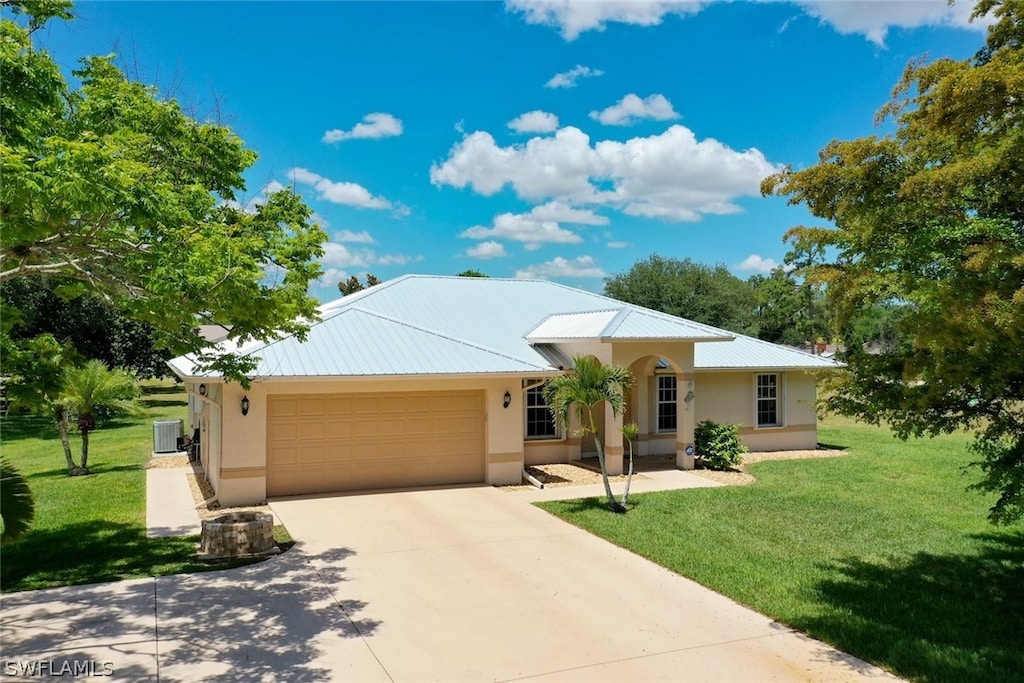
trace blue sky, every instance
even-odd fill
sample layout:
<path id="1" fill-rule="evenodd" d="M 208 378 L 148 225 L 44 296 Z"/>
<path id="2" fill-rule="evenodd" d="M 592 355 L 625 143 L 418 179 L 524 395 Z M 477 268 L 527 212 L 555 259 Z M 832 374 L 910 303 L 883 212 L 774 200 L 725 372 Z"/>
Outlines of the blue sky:
<path id="1" fill-rule="evenodd" d="M 385 280 L 406 273 L 454 274 L 470 267 L 498 277 L 540 277 L 599 292 L 605 278 L 652 254 L 726 265 L 742 278 L 781 262 L 787 249 L 781 236 L 792 225 L 815 222 L 804 210 L 758 194 L 759 179 L 783 165 L 810 166 L 826 142 L 887 131 L 872 122 L 908 61 L 919 56 L 967 58 L 983 45 L 983 25 L 966 23 L 971 4 L 929 0 L 902 2 L 591 2 L 511 0 L 499 2 L 225 2 L 87 2 L 76 6 L 77 20 L 42 31 L 39 40 L 69 71 L 81 55 L 117 52 L 128 72 L 179 99 L 190 112 L 229 124 L 261 158 L 248 174 L 247 202 L 281 185 L 294 185 L 321 218 L 331 239 L 325 247 L 325 279 L 311 290 L 323 301 L 337 297 L 337 280 L 370 272 Z"/>

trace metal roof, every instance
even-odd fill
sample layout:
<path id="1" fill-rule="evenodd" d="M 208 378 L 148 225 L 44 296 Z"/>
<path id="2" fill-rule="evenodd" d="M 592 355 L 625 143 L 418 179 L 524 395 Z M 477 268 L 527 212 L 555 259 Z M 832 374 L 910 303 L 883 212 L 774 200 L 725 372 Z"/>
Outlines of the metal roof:
<path id="1" fill-rule="evenodd" d="M 832 369 L 844 367 L 844 364 L 833 359 L 815 355 L 789 347 L 742 335 L 737 335 L 733 342 L 722 344 L 695 344 L 695 369 L 702 370 L 771 369 L 775 370 L 792 369 Z"/>
<path id="2" fill-rule="evenodd" d="M 311 325 L 304 343 L 289 335 L 270 342 L 253 342 L 236 349 L 222 343 L 218 348 L 260 358 L 253 377 L 373 376 L 378 375 L 437 375 L 493 373 L 556 373 L 564 356 L 541 343 L 553 339 L 635 340 L 640 339 L 722 340 L 718 344 L 697 343 L 697 367 L 819 367 L 817 357 L 743 337 L 715 328 L 547 281 L 407 275 L 332 301 L 320 307 L 321 319 Z M 191 357 L 185 356 L 171 360 L 171 366 L 182 376 L 197 376 Z M 733 353 L 718 353 L 717 348 L 735 346 Z M 785 359 L 785 366 L 772 363 Z"/>

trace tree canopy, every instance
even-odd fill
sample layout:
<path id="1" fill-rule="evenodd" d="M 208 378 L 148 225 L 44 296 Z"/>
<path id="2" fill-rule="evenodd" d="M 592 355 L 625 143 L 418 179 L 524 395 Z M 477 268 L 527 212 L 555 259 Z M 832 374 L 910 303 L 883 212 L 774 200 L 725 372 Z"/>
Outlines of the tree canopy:
<path id="1" fill-rule="evenodd" d="M 353 275 L 348 280 L 339 282 L 338 286 L 339 291 L 343 297 L 351 294 L 376 285 L 381 282 L 377 277 L 367 272 L 365 284 L 360 281 L 357 276 Z"/>
<path id="2" fill-rule="evenodd" d="M 879 116 L 894 120 L 895 133 L 827 144 L 815 166 L 798 171 L 787 169 L 764 180 L 762 193 L 785 196 L 830 224 L 793 227 L 786 236 L 796 247 L 818 255 L 805 270 L 806 277 L 827 286 L 838 328 L 845 340 L 849 371 L 841 388 L 828 397 L 826 407 L 872 421 L 887 421 L 904 438 L 968 428 L 976 431 L 974 447 L 983 476 L 976 487 L 999 495 L 989 515 L 996 522 L 1010 522 L 1024 515 L 1024 299 L 1024 1 L 981 0 L 974 9 L 975 19 L 993 10 L 997 21 L 989 27 L 985 47 L 971 59 L 910 63 Z M 857 321 L 865 310 L 888 303 L 905 305 L 893 327 L 908 340 L 868 355 L 857 342 Z"/>
<path id="3" fill-rule="evenodd" d="M 605 294 L 616 299 L 706 324 L 746 334 L 756 333 L 754 316 L 755 302 L 754 291 L 750 284 L 731 274 L 723 263 L 711 266 L 695 262 L 688 258 L 681 259 L 667 258 L 655 254 L 644 260 L 636 262 L 627 272 L 614 275 L 605 280 Z"/>
<path id="4" fill-rule="evenodd" d="M 163 98 L 156 89 L 131 80 L 116 66 L 113 56 L 83 57 L 72 86 L 49 54 L 33 45 L 34 32 L 52 18 L 70 19 L 70 3 L 63 0 L 31 2 L 4 2 L 25 20 L 0 19 L 0 175 L 0 214 L 4 227 L 0 240 L 0 283 L 42 275 L 80 283 L 83 289 L 105 298 L 132 319 L 152 325 L 163 343 L 176 352 L 198 351 L 206 346 L 197 325 L 207 323 L 223 325 L 233 340 L 266 339 L 279 332 L 305 334 L 305 321 L 316 317 L 317 301 L 306 294 L 309 282 L 319 276 L 324 232 L 311 220 L 312 212 L 290 189 L 273 192 L 243 208 L 236 199 L 245 189 L 243 174 L 257 157 L 229 127 L 213 122 L 202 122 L 185 113 L 175 100 Z M 231 377 L 242 379 L 248 364 L 227 355 L 200 358 Z"/>

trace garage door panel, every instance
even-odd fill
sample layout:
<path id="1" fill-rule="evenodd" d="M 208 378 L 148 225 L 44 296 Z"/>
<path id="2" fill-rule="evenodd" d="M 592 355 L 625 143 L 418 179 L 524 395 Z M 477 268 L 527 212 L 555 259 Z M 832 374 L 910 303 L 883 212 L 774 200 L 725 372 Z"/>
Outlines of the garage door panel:
<path id="1" fill-rule="evenodd" d="M 268 460 L 267 483 L 268 495 L 286 495 L 379 488 L 478 482 L 484 479 L 484 435 L 483 392 L 433 392 L 407 395 L 375 394 L 270 397 L 268 409 Z"/>

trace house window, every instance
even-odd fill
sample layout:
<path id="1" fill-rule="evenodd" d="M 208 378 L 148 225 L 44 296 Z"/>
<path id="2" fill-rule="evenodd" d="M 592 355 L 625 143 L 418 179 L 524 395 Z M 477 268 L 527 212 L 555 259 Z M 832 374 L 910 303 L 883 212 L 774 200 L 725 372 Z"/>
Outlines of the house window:
<path id="1" fill-rule="evenodd" d="M 677 384 L 676 377 L 672 375 L 657 376 L 657 432 L 675 432 L 677 428 Z"/>
<path id="2" fill-rule="evenodd" d="M 526 438 L 537 439 L 549 439 L 558 438 L 558 434 L 549 405 L 544 394 L 545 385 L 527 389 L 525 396 L 525 412 Z"/>
<path id="3" fill-rule="evenodd" d="M 768 427 L 781 426 L 782 422 L 779 402 L 780 392 L 780 376 L 776 374 L 758 374 L 756 378 L 756 421 L 757 427 Z"/>

